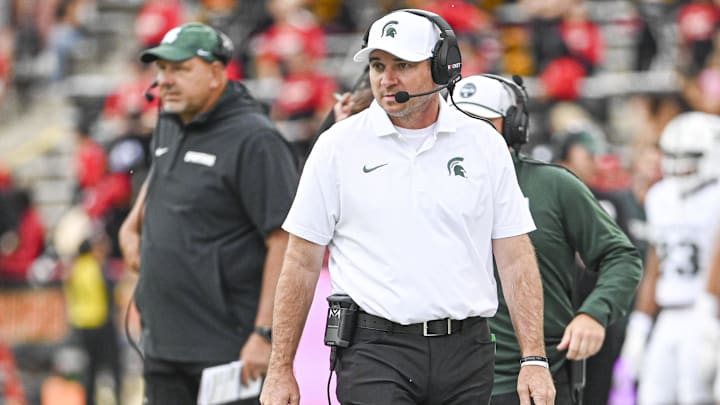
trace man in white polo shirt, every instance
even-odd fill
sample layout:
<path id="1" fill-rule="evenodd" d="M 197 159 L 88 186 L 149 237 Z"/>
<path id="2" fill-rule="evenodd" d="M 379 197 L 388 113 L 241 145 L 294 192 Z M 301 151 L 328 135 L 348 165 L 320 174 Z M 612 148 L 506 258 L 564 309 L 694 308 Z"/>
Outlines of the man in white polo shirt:
<path id="1" fill-rule="evenodd" d="M 553 404 L 555 392 L 545 356 L 542 327 L 542 291 L 534 253 L 526 233 L 535 229 L 528 207 L 519 189 L 509 153 L 502 138 L 490 125 L 470 118 L 447 106 L 437 92 L 460 79 L 460 54 L 451 28 L 437 15 L 417 10 L 400 10 L 374 22 L 355 61 L 369 62 L 373 104 L 366 110 L 335 124 L 320 137 L 307 161 L 293 206 L 283 226 L 291 235 L 277 291 L 273 328 L 273 352 L 261 399 L 262 405 L 299 404 L 299 392 L 292 368 L 293 359 L 313 295 L 326 245 L 330 250 L 329 266 L 334 294 L 346 294 L 359 308 L 351 346 L 339 350 L 337 360 L 337 395 L 342 404 L 488 404 L 493 382 L 494 347 L 485 318 L 493 316 L 498 304 L 493 268 L 494 255 L 517 332 L 524 363 L 518 377 L 518 392 L 523 404 Z"/>

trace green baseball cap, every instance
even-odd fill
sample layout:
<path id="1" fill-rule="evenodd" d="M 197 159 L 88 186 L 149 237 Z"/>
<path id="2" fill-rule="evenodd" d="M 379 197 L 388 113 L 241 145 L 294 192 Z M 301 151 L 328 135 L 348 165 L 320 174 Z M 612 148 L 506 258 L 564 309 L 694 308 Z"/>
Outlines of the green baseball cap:
<path id="1" fill-rule="evenodd" d="M 225 40 L 215 29 L 207 25 L 200 23 L 188 23 L 183 25 L 176 27 L 167 32 L 158 46 L 143 51 L 140 57 L 141 61 L 145 63 L 149 63 L 159 59 L 177 62 L 186 60 L 194 57 L 198 57 L 209 62 L 220 61 L 226 64 L 227 60 L 221 60 L 225 57 L 216 50 L 222 50 L 226 46 L 233 47 L 219 42 Z"/>
<path id="2" fill-rule="evenodd" d="M 599 140 L 589 132 L 583 129 L 573 129 L 557 138 L 557 160 L 566 160 L 570 151 L 573 146 L 578 145 L 584 148 L 593 156 L 597 156 L 606 153 L 605 148 L 601 141 Z"/>

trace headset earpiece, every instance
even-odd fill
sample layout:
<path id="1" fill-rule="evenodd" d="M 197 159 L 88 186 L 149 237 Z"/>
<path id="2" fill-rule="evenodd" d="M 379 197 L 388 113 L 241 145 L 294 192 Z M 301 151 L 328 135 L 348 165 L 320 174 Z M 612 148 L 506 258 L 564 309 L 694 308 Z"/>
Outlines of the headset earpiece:
<path id="1" fill-rule="evenodd" d="M 525 144 L 528 141 L 527 128 L 528 115 L 525 113 L 523 108 L 520 108 L 513 106 L 508 109 L 503 125 L 503 135 L 506 139 L 509 145 L 514 146 Z"/>
<path id="2" fill-rule="evenodd" d="M 219 30 L 215 29 L 217 37 L 217 43 L 215 47 L 212 52 L 215 58 L 225 65 L 227 65 L 233 56 L 234 48 L 232 41 L 226 34 Z"/>
<path id="3" fill-rule="evenodd" d="M 461 56 L 457 42 L 457 39 L 451 26 L 441 17 L 437 14 L 417 9 L 403 9 L 397 11 L 403 11 L 424 17 L 431 21 L 440 31 L 440 37 L 434 48 L 430 62 L 432 76 L 434 83 L 442 85 L 460 80 L 461 76 L 460 74 L 462 65 Z"/>
<path id="4" fill-rule="evenodd" d="M 514 105 L 508 108 L 504 117 L 502 130 L 502 134 L 509 146 L 516 148 L 528 142 L 528 134 L 529 114 L 527 110 L 527 93 L 522 85 L 522 81 L 518 76 L 519 84 L 499 76 L 488 74 L 484 74 L 484 76 L 498 81 L 513 94 L 514 101 Z"/>
<path id="5" fill-rule="evenodd" d="M 433 55 L 430 60 L 431 68 L 431 73 L 433 80 L 436 84 L 446 84 L 449 78 L 447 70 L 442 68 L 442 66 L 439 62 L 440 56 L 444 50 L 445 42 L 441 38 L 436 44 L 433 50 Z"/>

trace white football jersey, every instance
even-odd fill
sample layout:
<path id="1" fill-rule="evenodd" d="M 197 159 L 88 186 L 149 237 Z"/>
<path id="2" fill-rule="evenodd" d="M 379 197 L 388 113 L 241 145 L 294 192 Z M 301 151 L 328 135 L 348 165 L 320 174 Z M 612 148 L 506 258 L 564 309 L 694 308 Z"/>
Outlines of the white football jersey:
<path id="1" fill-rule="evenodd" d="M 679 306 L 692 305 L 695 299 L 704 287 L 709 263 L 716 245 L 716 239 L 720 233 L 720 182 L 710 182 L 683 197 L 676 179 L 665 179 L 651 188 L 645 202 L 650 241 L 655 248 L 660 262 L 660 276 L 656 285 L 655 300 L 659 306 Z"/>

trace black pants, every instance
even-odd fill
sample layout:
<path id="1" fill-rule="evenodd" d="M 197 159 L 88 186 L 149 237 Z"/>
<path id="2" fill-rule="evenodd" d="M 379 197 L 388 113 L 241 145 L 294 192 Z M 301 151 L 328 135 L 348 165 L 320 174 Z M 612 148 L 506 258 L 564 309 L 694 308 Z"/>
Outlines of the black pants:
<path id="1" fill-rule="evenodd" d="M 465 323 L 461 331 L 447 336 L 430 337 L 357 328 L 352 346 L 339 351 L 337 371 L 337 397 L 343 405 L 371 404 L 376 405 L 407 405 L 411 404 L 436 405 L 459 405 L 488 404 L 493 384 L 494 362 L 494 348 L 486 320 L 476 319 Z"/>
<path id="2" fill-rule="evenodd" d="M 622 317 L 606 327 L 604 340 L 599 352 L 587 359 L 586 382 L 583 398 L 583 405 L 603 405 L 607 404 L 611 387 L 614 364 L 620 354 L 624 340 L 627 317 Z M 597 273 L 586 270 L 579 270 L 576 279 L 576 302 L 581 302 L 594 290 L 598 277 Z"/>
<path id="3" fill-rule="evenodd" d="M 621 318 L 621 319 L 607 326 L 605 339 L 599 352 L 593 356 L 587 359 L 587 380 L 584 392 L 584 405 L 604 405 L 608 403 L 610 388 L 611 390 L 614 364 L 620 354 L 624 340 L 627 318 Z"/>
<path id="4" fill-rule="evenodd" d="M 83 385 L 86 393 L 86 405 L 95 405 L 96 387 L 96 380 L 99 372 L 104 368 L 110 371 L 113 379 L 114 387 L 114 394 L 117 402 L 120 402 L 120 398 L 122 379 L 121 377 L 122 373 L 120 361 L 118 338 L 112 319 L 108 321 L 97 329 L 76 329 L 75 332 L 80 344 L 86 352 L 88 356 L 87 368 L 82 380 Z"/>
<path id="5" fill-rule="evenodd" d="M 144 364 L 145 396 L 143 405 L 196 405 L 199 391 L 200 379 L 204 368 L 212 366 L 217 364 L 206 364 L 168 361 L 146 357 Z M 259 405 L 259 398 L 254 398 L 230 403 L 228 405 Z"/>

